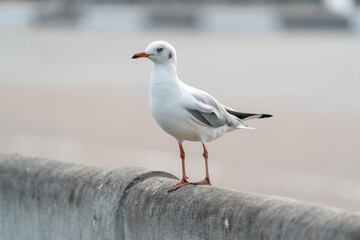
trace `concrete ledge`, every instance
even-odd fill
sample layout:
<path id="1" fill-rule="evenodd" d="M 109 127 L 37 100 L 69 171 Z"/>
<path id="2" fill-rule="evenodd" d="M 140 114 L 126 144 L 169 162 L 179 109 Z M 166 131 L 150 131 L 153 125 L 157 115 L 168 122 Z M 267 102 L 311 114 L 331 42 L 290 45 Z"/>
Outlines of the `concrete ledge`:
<path id="1" fill-rule="evenodd" d="M 14 240 L 21 239 L 318 239 L 360 239 L 360 214 L 337 209 L 313 205 L 290 199 L 238 192 L 220 188 L 205 186 L 187 186 L 168 194 L 167 189 L 176 182 L 173 175 L 163 172 L 151 171 L 146 169 L 129 167 L 114 170 L 71 163 L 65 163 L 16 155 L 0 155 L 0 239 Z"/>
<path id="2" fill-rule="evenodd" d="M 114 170 L 104 169 L 96 167 L 33 158 L 29 158 L 16 155 L 0 155 L 0 239 L 78 239 L 121 239 L 123 222 L 119 222 L 119 217 L 123 209 L 120 204 L 132 186 L 137 182 L 155 176 L 166 179 L 175 177 L 163 172 L 156 172 L 140 168 L 125 168 Z"/>

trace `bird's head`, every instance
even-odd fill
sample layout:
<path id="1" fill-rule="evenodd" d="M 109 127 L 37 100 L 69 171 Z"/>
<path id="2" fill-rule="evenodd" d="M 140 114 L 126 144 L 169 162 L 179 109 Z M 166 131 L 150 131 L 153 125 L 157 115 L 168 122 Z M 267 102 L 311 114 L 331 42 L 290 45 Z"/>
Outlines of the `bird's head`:
<path id="1" fill-rule="evenodd" d="M 137 58 L 146 57 L 148 58 L 156 64 L 166 64 L 175 63 L 176 65 L 176 52 L 174 47 L 169 43 L 165 41 L 155 41 L 148 45 L 148 46 L 144 52 L 140 52 L 133 55 L 133 59 Z"/>

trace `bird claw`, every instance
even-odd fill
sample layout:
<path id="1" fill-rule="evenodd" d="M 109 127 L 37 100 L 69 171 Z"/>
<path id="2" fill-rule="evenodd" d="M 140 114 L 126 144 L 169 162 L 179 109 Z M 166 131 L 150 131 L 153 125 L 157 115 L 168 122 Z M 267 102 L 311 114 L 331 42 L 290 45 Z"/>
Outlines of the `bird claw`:
<path id="1" fill-rule="evenodd" d="M 205 178 L 204 180 L 198 182 L 192 183 L 190 184 L 197 185 L 211 185 L 210 179 L 209 178 Z"/>
<path id="2" fill-rule="evenodd" d="M 178 189 L 182 187 L 190 184 L 190 183 L 187 179 L 183 179 L 178 183 L 176 184 L 167 191 L 169 192 L 176 191 Z"/>

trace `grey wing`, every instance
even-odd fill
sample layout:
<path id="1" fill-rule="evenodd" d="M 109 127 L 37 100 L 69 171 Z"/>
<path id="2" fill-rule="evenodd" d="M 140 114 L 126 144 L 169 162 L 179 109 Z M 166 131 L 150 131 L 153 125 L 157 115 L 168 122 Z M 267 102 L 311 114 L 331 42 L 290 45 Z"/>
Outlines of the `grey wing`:
<path id="1" fill-rule="evenodd" d="M 227 123 L 222 119 L 217 117 L 215 113 L 214 112 L 210 113 L 206 113 L 196 110 L 188 109 L 189 112 L 199 121 L 209 126 L 216 127 L 224 126 Z"/>
<path id="2" fill-rule="evenodd" d="M 231 119 L 229 115 L 220 103 L 216 101 L 213 97 L 206 93 L 196 89 L 197 91 L 194 90 L 188 93 L 190 94 L 187 99 L 186 107 L 189 112 L 194 118 L 203 123 L 209 126 L 216 127 L 220 127 L 226 125 L 233 127 L 238 127 L 241 123 L 233 119 Z"/>

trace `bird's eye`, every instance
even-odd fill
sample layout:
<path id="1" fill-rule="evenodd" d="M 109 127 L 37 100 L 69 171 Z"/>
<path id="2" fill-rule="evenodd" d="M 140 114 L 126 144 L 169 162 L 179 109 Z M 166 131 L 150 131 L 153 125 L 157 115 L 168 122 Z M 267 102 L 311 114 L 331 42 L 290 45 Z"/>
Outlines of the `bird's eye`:
<path id="1" fill-rule="evenodd" d="M 163 51 L 163 48 L 158 48 L 157 51 L 159 53 Z"/>

